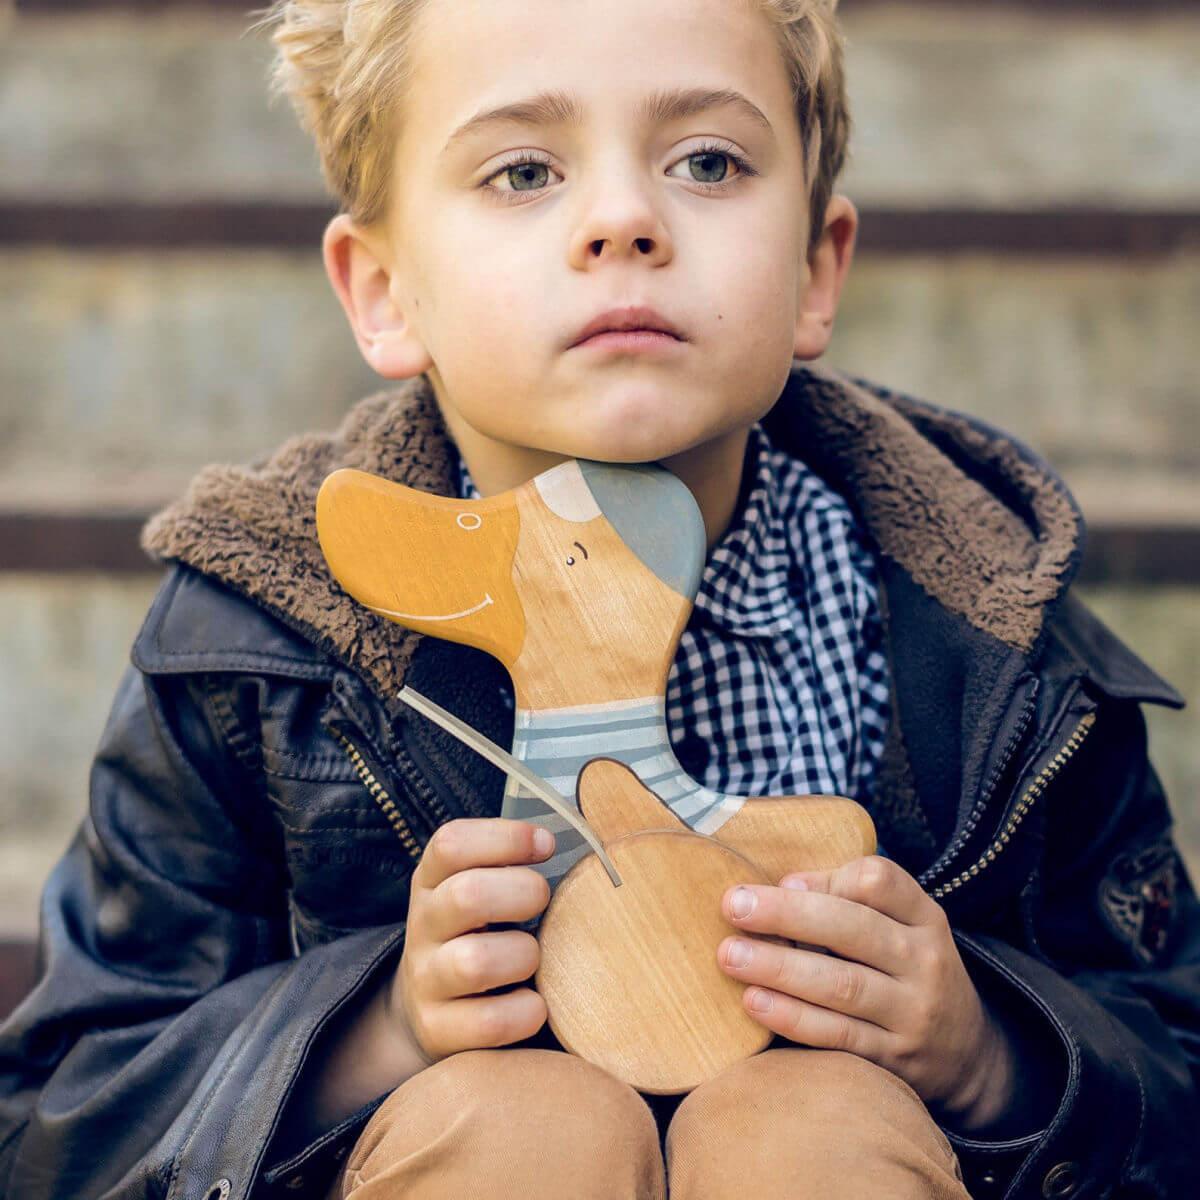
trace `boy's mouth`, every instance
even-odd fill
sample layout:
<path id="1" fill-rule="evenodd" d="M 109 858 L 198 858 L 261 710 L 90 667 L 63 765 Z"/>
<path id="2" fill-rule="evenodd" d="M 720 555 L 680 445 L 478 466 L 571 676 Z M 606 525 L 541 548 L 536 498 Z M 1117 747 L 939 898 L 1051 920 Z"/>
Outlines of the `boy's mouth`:
<path id="1" fill-rule="evenodd" d="M 664 335 L 677 341 L 688 340 L 670 321 L 655 310 L 646 306 L 627 306 L 606 311 L 593 318 L 575 335 L 568 348 L 579 345 L 593 338 L 608 334 L 653 334 L 659 337 L 642 339 L 648 344 L 652 344 Z"/>
<path id="2" fill-rule="evenodd" d="M 638 329 L 632 330 L 600 332 L 577 344 L 574 348 L 596 352 L 631 353 L 675 352 L 684 344 L 683 340 L 666 333 L 652 330 Z"/>

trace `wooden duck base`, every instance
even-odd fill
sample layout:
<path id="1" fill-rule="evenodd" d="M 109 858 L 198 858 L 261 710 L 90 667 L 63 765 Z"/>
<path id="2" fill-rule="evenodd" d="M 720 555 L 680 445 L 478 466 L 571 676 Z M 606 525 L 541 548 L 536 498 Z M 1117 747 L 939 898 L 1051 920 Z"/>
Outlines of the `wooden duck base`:
<path id="1" fill-rule="evenodd" d="M 720 942 L 736 931 L 723 914 L 723 894 L 739 881 L 773 885 L 779 877 L 718 838 L 690 831 L 628 767 L 612 758 L 597 758 L 579 774 L 577 792 L 581 812 L 602 843 L 622 881 L 616 887 L 595 852 L 579 860 L 557 884 L 538 929 L 541 959 L 533 981 L 547 1006 L 549 1026 L 564 1048 L 594 1063 L 641 1092 L 666 1095 L 687 1092 L 739 1060 L 763 1050 L 775 1035 L 746 1011 L 743 1001 L 745 985 L 727 974 L 716 959 Z M 817 827 L 806 854 L 803 819 L 792 832 L 800 841 L 772 849 L 796 870 L 811 869 L 813 843 L 823 848 L 816 860 L 827 861 L 830 845 Z M 847 828 L 843 806 L 820 804 L 806 810 L 805 797 L 789 798 L 798 812 Z M 852 822 L 842 862 L 863 851 Z M 784 938 L 754 935 L 784 945 L 795 945 Z"/>
<path id="2" fill-rule="evenodd" d="M 561 1044 L 641 1091 L 664 1095 L 686 1092 L 743 1058 L 763 1050 L 774 1034 L 745 1011 L 742 1000 L 744 985 L 724 972 L 717 962 L 716 947 L 733 931 L 720 909 L 724 892 L 739 881 L 769 883 L 765 873 L 742 855 L 704 835 L 664 830 L 634 832 L 605 846 L 623 881 L 616 889 L 595 853 L 583 858 L 560 881 L 539 929 L 541 963 L 534 982 L 547 1003 L 549 1025 Z"/>

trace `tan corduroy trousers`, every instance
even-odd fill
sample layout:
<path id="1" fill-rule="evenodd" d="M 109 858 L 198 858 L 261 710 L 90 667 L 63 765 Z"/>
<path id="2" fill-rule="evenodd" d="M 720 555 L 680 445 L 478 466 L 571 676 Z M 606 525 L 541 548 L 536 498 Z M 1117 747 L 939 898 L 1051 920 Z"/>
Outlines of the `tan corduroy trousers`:
<path id="1" fill-rule="evenodd" d="M 560 1200 L 740 1200 L 749 1196 L 759 1200 L 876 1196 L 899 1200 L 970 1200 L 954 1150 L 913 1089 L 892 1073 L 849 1053 L 799 1047 L 776 1039 L 765 1051 L 740 1061 L 682 1097 L 642 1094 L 593 1064 L 559 1049 L 514 1046 L 461 1052 L 441 1060 L 403 1083 L 377 1109 L 346 1160 L 329 1200 Z"/>

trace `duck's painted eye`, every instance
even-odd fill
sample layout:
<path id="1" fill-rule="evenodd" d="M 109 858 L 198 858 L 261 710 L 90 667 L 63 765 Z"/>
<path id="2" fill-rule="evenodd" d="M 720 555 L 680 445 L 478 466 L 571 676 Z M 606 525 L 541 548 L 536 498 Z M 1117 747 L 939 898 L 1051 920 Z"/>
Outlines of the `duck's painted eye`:
<path id="1" fill-rule="evenodd" d="M 575 561 L 574 557 L 569 554 L 566 558 L 567 565 L 573 565 Z"/>

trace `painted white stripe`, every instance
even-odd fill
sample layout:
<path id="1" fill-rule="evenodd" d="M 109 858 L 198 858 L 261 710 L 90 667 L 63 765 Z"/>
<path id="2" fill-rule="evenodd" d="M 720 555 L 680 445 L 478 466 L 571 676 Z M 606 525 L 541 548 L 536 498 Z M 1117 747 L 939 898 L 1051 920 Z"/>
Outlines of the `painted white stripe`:
<path id="1" fill-rule="evenodd" d="M 491 596 L 485 593 L 485 597 L 480 603 L 473 607 L 459 612 L 448 614 L 421 614 L 405 613 L 369 605 L 366 606 L 374 611 L 383 615 L 404 619 L 412 619 L 424 621 L 438 621 L 455 620 L 478 611 L 494 602 Z"/>
<path id="2" fill-rule="evenodd" d="M 726 795 L 698 820 L 691 824 L 696 832 L 711 835 L 736 814 L 746 802 L 747 797 L 730 796 Z"/>
<path id="3" fill-rule="evenodd" d="M 662 743 L 661 731 L 652 724 L 629 729 L 598 734 L 594 732 L 558 737 L 541 738 L 524 743 L 535 752 L 539 761 L 587 754 L 590 758 L 604 755 L 617 756 L 616 751 L 644 750 L 658 748 Z M 531 755 L 526 761 L 534 761 Z"/>

